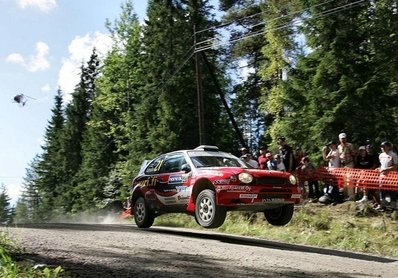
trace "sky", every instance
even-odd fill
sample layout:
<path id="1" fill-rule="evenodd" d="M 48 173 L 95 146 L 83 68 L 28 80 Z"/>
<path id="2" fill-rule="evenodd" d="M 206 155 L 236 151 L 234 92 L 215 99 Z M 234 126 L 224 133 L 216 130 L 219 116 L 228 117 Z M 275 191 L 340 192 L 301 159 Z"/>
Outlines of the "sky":
<path id="1" fill-rule="evenodd" d="M 51 110 L 54 105 L 54 97 L 59 87 L 63 91 L 65 100 L 70 99 L 70 95 L 79 80 L 78 74 L 82 63 L 88 60 L 94 46 L 100 54 L 105 54 L 109 48 L 111 43 L 105 24 L 106 18 L 112 21 L 117 18 L 121 10 L 120 6 L 125 0 L 0 0 L 0 179 L 0 185 L 5 185 L 14 205 L 19 196 L 28 165 L 36 155 L 40 154 L 46 127 L 51 116 Z M 145 18 L 147 0 L 134 0 L 134 8 L 141 21 Z M 25 107 L 12 101 L 16 94 L 25 94 L 27 101 Z"/>

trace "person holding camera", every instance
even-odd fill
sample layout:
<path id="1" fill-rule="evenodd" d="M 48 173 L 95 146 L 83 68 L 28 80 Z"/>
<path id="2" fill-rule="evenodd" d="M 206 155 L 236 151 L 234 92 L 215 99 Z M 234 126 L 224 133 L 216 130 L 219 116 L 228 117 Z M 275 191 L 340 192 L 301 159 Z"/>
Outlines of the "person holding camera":
<path id="1" fill-rule="evenodd" d="M 337 143 L 335 141 L 331 141 L 325 145 L 322 151 L 324 161 L 327 161 L 328 163 L 328 167 L 333 168 L 339 168 L 340 166 L 340 157 L 339 152 L 337 147 Z"/>
<path id="2" fill-rule="evenodd" d="M 339 155 L 340 159 L 340 167 L 349 168 L 354 168 L 355 166 L 355 152 L 353 144 L 347 142 L 347 138 L 346 133 L 340 133 L 339 135 L 339 139 L 340 143 L 338 146 Z M 344 185 L 345 193 L 346 197 L 346 201 L 354 201 L 355 199 L 355 192 L 353 186 L 347 182 Z"/>

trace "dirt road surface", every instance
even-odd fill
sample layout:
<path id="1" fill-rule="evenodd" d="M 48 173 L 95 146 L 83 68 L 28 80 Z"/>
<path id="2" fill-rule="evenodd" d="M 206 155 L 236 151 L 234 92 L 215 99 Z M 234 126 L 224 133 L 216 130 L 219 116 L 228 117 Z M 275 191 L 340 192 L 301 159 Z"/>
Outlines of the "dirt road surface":
<path id="1" fill-rule="evenodd" d="M 355 253 L 281 243 L 247 237 L 234 236 L 208 231 L 201 231 L 178 228 L 153 227 L 149 229 L 139 229 L 135 226 L 127 224 L 115 225 L 91 224 L 42 224 L 8 228 L 0 228 L 23 245 L 36 264 L 60 265 L 78 277 L 237 277 L 376 277 L 398 277 L 398 258 L 386 258 Z"/>

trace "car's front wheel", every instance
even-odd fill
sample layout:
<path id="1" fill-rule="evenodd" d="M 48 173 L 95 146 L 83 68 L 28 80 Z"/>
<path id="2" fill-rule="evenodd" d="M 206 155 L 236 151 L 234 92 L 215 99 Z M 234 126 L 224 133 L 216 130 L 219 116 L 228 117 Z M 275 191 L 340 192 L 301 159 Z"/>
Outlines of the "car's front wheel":
<path id="1" fill-rule="evenodd" d="M 285 225 L 289 223 L 293 216 L 294 208 L 294 204 L 288 204 L 283 206 L 271 209 L 268 209 L 264 211 L 264 213 L 265 217 L 270 224 L 276 226 L 281 226 Z"/>
<path id="2" fill-rule="evenodd" d="M 226 216 L 226 208 L 222 206 L 218 206 L 216 203 L 215 192 L 211 190 L 208 189 L 201 191 L 198 195 L 196 199 L 195 206 L 195 217 L 197 222 L 202 226 L 206 228 L 215 228 L 220 227 L 224 223 Z"/>
<path id="3" fill-rule="evenodd" d="M 151 227 L 154 221 L 155 217 L 154 212 L 148 208 L 143 197 L 139 197 L 136 201 L 134 205 L 134 217 L 136 225 L 140 228 L 147 228 Z"/>

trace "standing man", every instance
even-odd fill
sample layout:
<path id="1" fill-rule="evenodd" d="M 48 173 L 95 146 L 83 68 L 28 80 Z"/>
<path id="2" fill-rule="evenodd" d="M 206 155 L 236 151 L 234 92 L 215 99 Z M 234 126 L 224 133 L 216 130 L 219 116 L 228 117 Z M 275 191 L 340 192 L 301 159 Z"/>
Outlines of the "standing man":
<path id="1" fill-rule="evenodd" d="M 354 162 L 355 156 L 355 152 L 353 144 L 347 142 L 347 138 L 346 133 L 340 133 L 339 135 L 339 139 L 340 143 L 338 146 L 338 150 L 340 159 L 340 163 L 341 167 L 348 168 L 354 168 L 355 164 Z M 350 185 L 348 182 L 344 184 L 345 189 L 346 201 L 354 201 L 355 199 L 354 185 Z"/>
<path id="2" fill-rule="evenodd" d="M 294 157 L 293 148 L 287 144 L 285 137 L 281 136 L 277 138 L 277 144 L 279 145 L 279 149 L 282 160 L 287 172 L 292 172 L 295 168 L 294 161 Z"/>
<path id="3" fill-rule="evenodd" d="M 380 210 L 385 210 L 387 204 L 386 199 L 386 191 L 382 189 L 383 185 L 383 179 L 387 176 L 390 171 L 396 171 L 398 168 L 398 158 L 396 153 L 392 151 L 392 145 L 389 141 L 385 141 L 381 143 L 381 148 L 382 152 L 379 156 L 380 164 L 380 168 L 378 168 L 380 173 L 380 205 L 375 209 Z M 397 191 L 390 191 L 391 205 L 392 209 L 395 210 L 397 209 Z"/>

